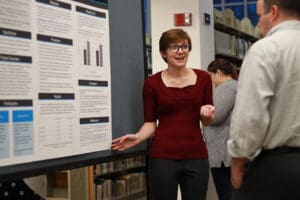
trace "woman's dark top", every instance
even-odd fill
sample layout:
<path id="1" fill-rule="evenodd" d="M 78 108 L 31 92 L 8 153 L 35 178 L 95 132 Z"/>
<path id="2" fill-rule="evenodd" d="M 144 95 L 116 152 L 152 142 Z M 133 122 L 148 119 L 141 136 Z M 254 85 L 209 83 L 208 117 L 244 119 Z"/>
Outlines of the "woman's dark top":
<path id="1" fill-rule="evenodd" d="M 212 84 L 210 75 L 206 72 L 199 69 L 193 69 L 197 76 L 197 79 L 195 85 L 190 85 L 182 88 L 174 87 L 167 87 L 163 82 L 161 75 L 161 71 L 147 78 L 144 83 L 143 93 L 144 105 L 144 122 L 157 122 L 157 127 L 151 142 L 150 151 L 149 153 L 151 158 L 174 159 L 192 159 L 207 158 L 208 156 L 206 145 L 204 141 L 200 126 L 200 107 L 203 105 L 209 104 L 213 105 L 212 94 Z"/>

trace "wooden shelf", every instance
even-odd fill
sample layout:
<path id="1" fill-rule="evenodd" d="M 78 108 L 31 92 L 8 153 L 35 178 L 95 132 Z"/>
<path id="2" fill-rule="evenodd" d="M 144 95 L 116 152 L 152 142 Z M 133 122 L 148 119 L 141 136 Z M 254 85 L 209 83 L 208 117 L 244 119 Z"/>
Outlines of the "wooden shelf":
<path id="1" fill-rule="evenodd" d="M 46 200 L 84 200 L 89 199 L 90 194 L 89 193 L 89 175 L 87 166 L 82 168 L 80 168 L 66 171 L 51 173 L 46 175 L 47 179 L 47 193 Z"/>
<path id="2" fill-rule="evenodd" d="M 69 200 L 68 189 L 70 181 L 69 178 L 69 173 L 68 171 L 65 171 L 61 172 L 51 173 L 46 175 L 47 179 L 47 200 Z"/>
<path id="3" fill-rule="evenodd" d="M 238 37 L 243 38 L 252 42 L 254 42 L 258 40 L 259 38 L 256 37 L 247 33 L 243 32 L 239 30 L 224 24 L 217 22 L 214 24 L 215 30 L 216 30 L 231 34 L 232 35 L 234 35 Z"/>
<path id="4" fill-rule="evenodd" d="M 126 174 L 134 172 L 143 171 L 145 170 L 146 166 L 144 165 L 137 165 L 139 166 L 134 166 L 126 169 L 122 169 L 110 172 L 104 173 L 105 174 L 95 175 L 95 178 L 112 178 L 120 176 Z"/>

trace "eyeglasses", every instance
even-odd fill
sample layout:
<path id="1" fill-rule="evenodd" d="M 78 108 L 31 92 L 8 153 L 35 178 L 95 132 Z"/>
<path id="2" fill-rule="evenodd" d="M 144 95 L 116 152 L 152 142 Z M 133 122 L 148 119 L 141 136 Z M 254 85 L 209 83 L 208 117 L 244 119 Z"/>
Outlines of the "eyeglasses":
<path id="1" fill-rule="evenodd" d="M 168 47 L 172 52 L 176 53 L 179 51 L 179 47 L 183 52 L 188 52 L 190 48 L 189 45 L 190 44 L 175 45 L 177 44 L 170 44 Z"/>

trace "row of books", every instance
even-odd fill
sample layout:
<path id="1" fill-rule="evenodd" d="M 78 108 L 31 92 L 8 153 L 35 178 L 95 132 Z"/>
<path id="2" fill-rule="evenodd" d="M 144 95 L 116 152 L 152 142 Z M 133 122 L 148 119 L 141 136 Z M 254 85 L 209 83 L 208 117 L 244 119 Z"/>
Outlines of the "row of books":
<path id="1" fill-rule="evenodd" d="M 113 180 L 111 179 L 105 179 L 97 177 L 95 180 L 95 199 L 98 200 L 117 200 L 127 196 L 135 194 L 146 190 L 146 176 L 144 172 L 140 172 L 138 173 L 132 173 L 117 177 L 117 178 Z"/>
<path id="2" fill-rule="evenodd" d="M 246 17 L 241 20 L 238 20 L 234 15 L 234 11 L 228 8 L 227 8 L 222 11 L 220 11 L 216 9 L 214 11 L 214 19 L 215 23 L 220 23 L 233 28 L 242 32 L 246 33 L 255 37 L 260 37 L 258 29 L 258 27 L 253 27 L 253 26 L 250 19 Z"/>
<path id="3" fill-rule="evenodd" d="M 243 58 L 250 47 L 253 43 L 250 41 L 243 38 L 240 38 L 230 34 L 215 30 L 215 48 L 216 54 L 225 54 L 225 55 L 237 57 L 241 59 Z"/>
<path id="4" fill-rule="evenodd" d="M 138 156 L 134 156 L 129 158 L 118 160 L 113 161 L 104 163 L 97 164 L 95 167 L 95 176 L 98 176 L 103 175 L 109 173 L 111 173 L 137 167 L 140 166 L 145 166 L 145 157 L 144 155 L 140 155 Z"/>

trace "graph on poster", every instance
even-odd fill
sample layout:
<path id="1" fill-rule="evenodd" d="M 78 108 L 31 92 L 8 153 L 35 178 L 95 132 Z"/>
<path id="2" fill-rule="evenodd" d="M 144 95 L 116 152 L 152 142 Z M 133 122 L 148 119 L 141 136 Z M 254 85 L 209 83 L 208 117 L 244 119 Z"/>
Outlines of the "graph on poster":
<path id="1" fill-rule="evenodd" d="M 81 51 L 80 53 L 82 60 L 81 64 L 82 63 L 85 66 L 92 66 L 103 67 L 103 44 L 94 44 L 93 42 L 89 41 L 84 41 L 86 42 L 82 44 L 80 50 Z"/>

